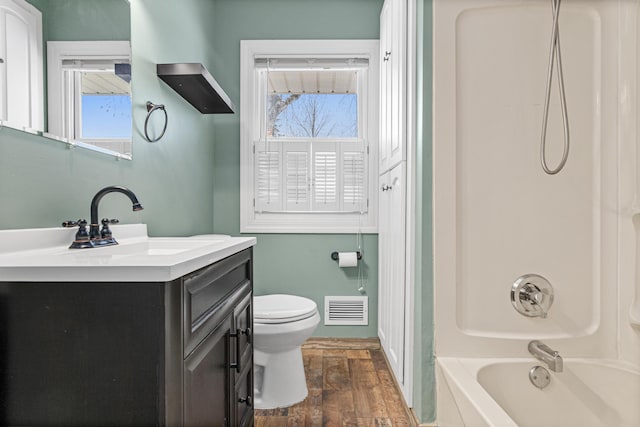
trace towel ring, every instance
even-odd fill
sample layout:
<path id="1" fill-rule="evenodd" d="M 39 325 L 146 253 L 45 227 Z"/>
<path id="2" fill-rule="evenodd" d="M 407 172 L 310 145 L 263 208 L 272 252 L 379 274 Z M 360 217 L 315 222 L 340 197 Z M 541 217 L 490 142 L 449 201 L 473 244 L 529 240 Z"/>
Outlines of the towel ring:
<path id="1" fill-rule="evenodd" d="M 151 143 L 159 141 L 164 135 L 166 131 L 168 122 L 168 115 L 164 105 L 160 104 L 154 104 L 148 100 L 146 104 L 147 112 L 147 116 L 145 120 L 144 128 L 144 132 L 146 140 Z M 162 131 L 160 135 L 155 139 L 151 139 L 148 134 L 148 125 L 149 119 L 155 110 L 163 110 L 165 117 L 164 126 Z"/>

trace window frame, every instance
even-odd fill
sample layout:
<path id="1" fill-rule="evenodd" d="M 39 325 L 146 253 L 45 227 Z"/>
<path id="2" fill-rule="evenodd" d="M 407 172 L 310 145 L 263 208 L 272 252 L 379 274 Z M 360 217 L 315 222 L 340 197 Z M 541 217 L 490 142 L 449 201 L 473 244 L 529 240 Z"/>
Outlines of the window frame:
<path id="1" fill-rule="evenodd" d="M 241 72 L 240 147 L 241 160 L 240 183 L 240 232 L 245 233 L 309 233 L 313 234 L 328 233 L 336 234 L 360 232 L 377 234 L 378 123 L 379 61 L 379 40 L 241 40 Z M 264 123 L 264 101 L 261 100 L 263 85 L 256 72 L 255 59 L 268 56 L 285 57 L 306 57 L 323 56 L 367 58 L 369 62 L 362 93 L 358 95 L 364 98 L 358 105 L 367 105 L 366 114 L 358 113 L 361 120 L 362 132 L 359 138 L 365 140 L 366 173 L 368 207 L 365 213 L 342 212 L 338 213 L 306 212 L 256 212 L 254 204 L 254 185 L 255 181 L 254 154 L 254 142 L 259 140 L 261 127 Z"/>
<path id="2" fill-rule="evenodd" d="M 122 60 L 131 63 L 131 45 L 129 41 L 47 41 L 47 48 L 48 118 L 48 135 L 56 135 L 77 145 L 108 154 L 114 154 L 119 158 L 131 159 L 132 144 L 133 138 L 102 138 L 98 139 L 86 138 L 81 139 L 75 138 L 78 128 L 81 124 L 81 112 L 75 108 L 80 95 L 77 90 L 79 86 L 78 78 L 64 73 L 64 61 L 71 60 L 103 60 L 107 61 Z M 128 146 L 128 150 L 116 151 L 100 146 L 113 143 Z"/>

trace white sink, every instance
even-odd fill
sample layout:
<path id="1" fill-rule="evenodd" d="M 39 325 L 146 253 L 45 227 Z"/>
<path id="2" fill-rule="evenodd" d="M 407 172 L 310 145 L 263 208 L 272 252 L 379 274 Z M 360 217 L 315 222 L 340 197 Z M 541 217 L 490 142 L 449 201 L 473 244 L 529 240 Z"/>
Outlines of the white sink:
<path id="1" fill-rule="evenodd" d="M 221 244 L 231 237 L 227 236 L 226 238 L 210 239 L 178 238 L 147 238 L 147 240 L 140 242 L 131 242 L 125 241 L 117 245 L 99 247 L 88 249 L 65 249 L 60 252 L 61 255 L 68 256 L 83 256 L 87 257 L 98 256 L 102 257 L 106 255 L 111 256 L 163 256 L 174 255 L 211 245 Z"/>
<path id="2" fill-rule="evenodd" d="M 111 228 L 119 245 L 82 249 L 68 249 L 76 229 L 57 228 L 14 230 L 0 230 L 0 281 L 50 281 L 105 282 L 118 281 L 129 282 L 170 281 L 252 246 L 257 242 L 254 237 L 234 237 L 223 235 L 204 235 L 188 237 L 148 237 L 145 224 L 115 225 Z"/>

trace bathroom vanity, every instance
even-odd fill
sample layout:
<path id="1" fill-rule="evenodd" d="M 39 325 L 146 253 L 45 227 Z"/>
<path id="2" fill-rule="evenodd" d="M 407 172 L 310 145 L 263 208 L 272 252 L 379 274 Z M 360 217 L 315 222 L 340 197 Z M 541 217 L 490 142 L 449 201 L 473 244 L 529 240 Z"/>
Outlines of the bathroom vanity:
<path id="1" fill-rule="evenodd" d="M 253 426 L 252 271 L 252 248 L 256 239 L 223 236 L 182 238 L 148 238 L 121 226 L 113 229 L 120 234 L 119 246 L 76 250 L 60 246 L 12 251 L 7 250 L 7 231 L 0 231 L 0 369 L 0 425 L 131 426 L 147 425 L 168 426 Z"/>

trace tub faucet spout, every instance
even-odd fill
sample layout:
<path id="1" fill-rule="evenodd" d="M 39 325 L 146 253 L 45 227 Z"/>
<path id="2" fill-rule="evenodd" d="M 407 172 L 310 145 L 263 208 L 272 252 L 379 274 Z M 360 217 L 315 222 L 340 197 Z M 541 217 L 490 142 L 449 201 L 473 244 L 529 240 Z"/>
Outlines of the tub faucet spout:
<path id="1" fill-rule="evenodd" d="M 547 365 L 549 369 L 555 372 L 562 372 L 563 368 L 563 360 L 558 351 L 553 350 L 549 347 L 540 341 L 534 340 L 529 343 L 528 348 L 529 352 L 537 359 L 543 362 Z"/>

